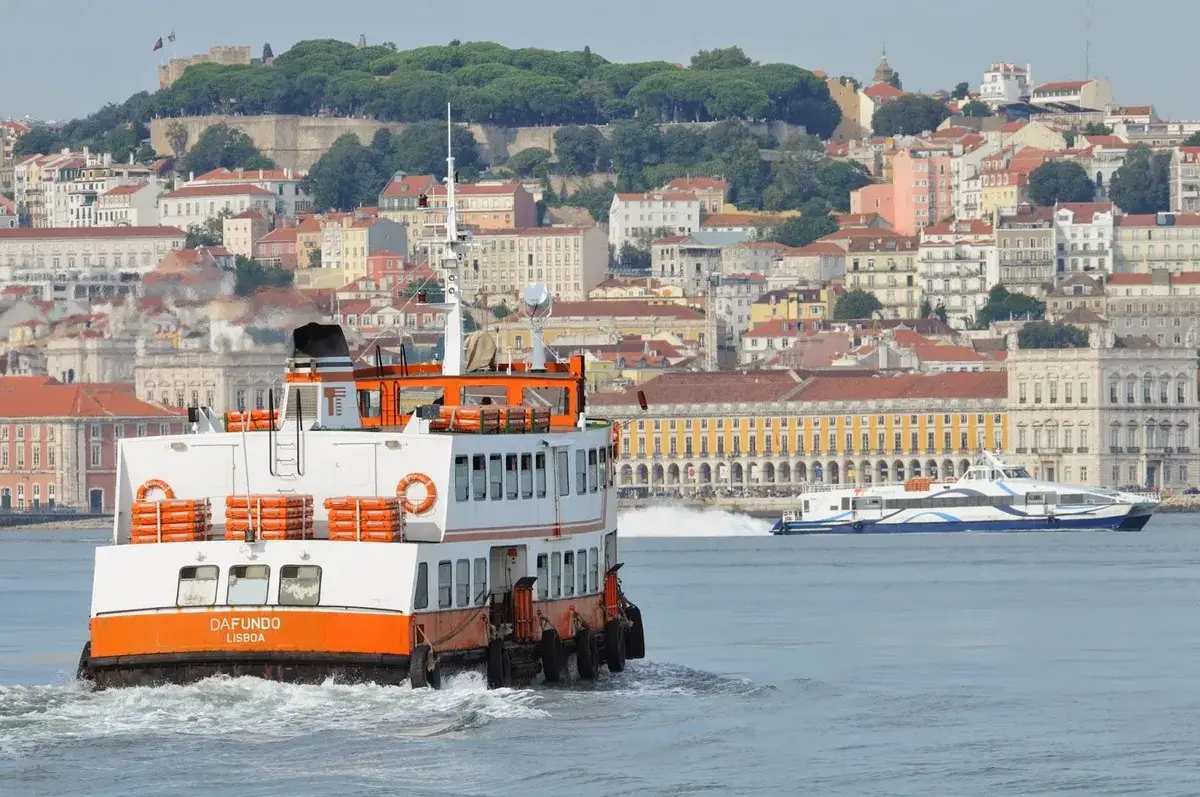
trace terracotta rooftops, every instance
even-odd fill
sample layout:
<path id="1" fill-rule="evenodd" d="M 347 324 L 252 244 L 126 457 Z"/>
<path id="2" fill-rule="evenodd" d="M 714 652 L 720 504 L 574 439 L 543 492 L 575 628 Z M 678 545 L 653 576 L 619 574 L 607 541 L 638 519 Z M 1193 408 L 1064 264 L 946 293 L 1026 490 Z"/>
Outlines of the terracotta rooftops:
<path id="1" fill-rule="evenodd" d="M 646 193 L 619 193 L 615 195 L 620 201 L 669 201 L 698 202 L 697 198 L 692 193 L 672 192 L 648 192 Z"/>
<path id="2" fill-rule="evenodd" d="M 805 386 L 795 398 L 801 401 L 930 399 L 1001 399 L 1007 397 L 1007 374 L 1003 372 L 954 372 L 939 374 L 910 374 L 882 377 L 815 376 Z"/>
<path id="3" fill-rule="evenodd" d="M 299 181 L 303 179 L 298 173 L 280 169 L 241 169 L 233 170 L 223 167 L 219 167 L 194 178 L 198 181 L 245 181 L 249 182 L 258 181 Z"/>
<path id="4" fill-rule="evenodd" d="M 179 419 L 187 414 L 185 409 L 163 407 L 137 399 L 133 392 L 132 386 L 78 383 L 65 385 L 46 377 L 25 378 L 5 376 L 0 378 L 0 418 L 148 418 Z"/>
<path id="5" fill-rule="evenodd" d="M 1056 91 L 1078 91 L 1094 81 L 1090 80 L 1062 81 L 1045 83 L 1033 89 L 1033 93 Z"/>
<path id="6" fill-rule="evenodd" d="M 865 89 L 861 92 L 872 99 L 893 99 L 905 95 L 904 91 L 886 83 L 877 83 Z"/>
<path id="7" fill-rule="evenodd" d="M 257 243 L 261 244 L 266 243 L 294 243 L 297 239 L 298 228 L 294 227 L 281 227 L 270 232 L 258 239 Z"/>
<path id="8" fill-rule="evenodd" d="M 697 177 L 691 178 L 685 177 L 672 180 L 664 186 L 664 190 L 671 191 L 714 190 L 724 190 L 728 183 L 722 178 Z"/>
<path id="9" fill-rule="evenodd" d="M 244 195 L 266 196 L 275 197 L 273 193 L 256 185 L 247 184 L 190 185 L 179 188 L 164 195 L 164 199 L 180 199 L 215 196 Z"/>
<path id="10" fill-rule="evenodd" d="M 387 185 L 381 195 L 383 197 L 406 197 L 417 196 L 428 191 L 438 183 L 434 175 L 405 175 L 401 177 L 394 177 Z"/>
<path id="11" fill-rule="evenodd" d="M 119 185 L 101 194 L 101 196 L 111 197 L 116 196 L 132 195 L 145 188 L 149 184 L 145 182 L 131 184 Z"/>
<path id="12" fill-rule="evenodd" d="M 1133 214 L 1131 215 L 1122 215 L 1114 217 L 1114 225 L 1122 227 L 1155 227 L 1160 226 L 1158 216 L 1154 214 Z M 1193 227 L 1200 226 L 1200 213 L 1173 213 L 1161 215 L 1172 217 L 1172 224 L 1165 226 L 1184 227 Z"/>
<path id="13" fill-rule="evenodd" d="M 554 306 L 554 318 L 627 317 L 672 317 L 678 320 L 699 320 L 704 318 L 703 314 L 694 309 L 671 303 L 655 303 L 633 300 L 596 300 L 577 302 L 556 302 Z"/>
<path id="14" fill-rule="evenodd" d="M 794 372 L 781 370 L 728 372 L 684 372 L 664 374 L 642 384 L 640 388 L 644 392 L 649 405 L 749 402 L 776 402 L 784 400 L 800 388 L 800 379 Z M 619 406 L 637 403 L 635 392 L 603 392 L 589 394 L 589 403 L 594 406 Z"/>

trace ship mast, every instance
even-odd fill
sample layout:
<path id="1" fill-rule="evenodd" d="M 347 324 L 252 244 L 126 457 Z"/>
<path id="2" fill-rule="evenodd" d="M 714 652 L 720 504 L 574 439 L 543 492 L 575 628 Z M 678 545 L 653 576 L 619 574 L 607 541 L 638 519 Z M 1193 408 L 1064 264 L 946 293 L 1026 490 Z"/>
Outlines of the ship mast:
<path id="1" fill-rule="evenodd" d="M 455 159 L 453 155 L 451 109 L 447 104 L 447 174 L 445 180 L 447 191 L 446 235 L 441 257 L 441 265 L 445 284 L 446 326 L 444 341 L 444 352 L 443 374 L 453 376 L 462 375 L 464 354 L 462 300 L 460 286 L 460 269 L 469 248 L 469 233 L 459 233 L 457 219 Z"/>

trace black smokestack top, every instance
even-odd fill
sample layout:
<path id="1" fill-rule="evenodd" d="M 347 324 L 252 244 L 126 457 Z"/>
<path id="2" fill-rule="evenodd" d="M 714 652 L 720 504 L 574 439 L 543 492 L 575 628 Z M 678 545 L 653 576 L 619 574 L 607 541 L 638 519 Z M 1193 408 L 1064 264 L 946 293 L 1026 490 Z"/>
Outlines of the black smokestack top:
<path id="1" fill-rule="evenodd" d="M 335 324 L 323 324 L 312 322 L 293 330 L 293 357 L 304 356 L 315 358 L 327 358 L 340 357 L 349 359 L 350 355 L 349 349 L 341 327 Z"/>

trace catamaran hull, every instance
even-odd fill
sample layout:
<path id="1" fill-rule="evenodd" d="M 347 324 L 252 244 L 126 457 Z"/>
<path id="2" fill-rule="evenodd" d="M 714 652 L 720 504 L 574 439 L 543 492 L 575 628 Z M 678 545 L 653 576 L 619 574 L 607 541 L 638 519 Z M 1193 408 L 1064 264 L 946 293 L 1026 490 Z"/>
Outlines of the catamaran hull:
<path id="1" fill-rule="evenodd" d="M 789 522 L 778 521 L 771 531 L 778 535 L 833 534 L 879 534 L 965 532 L 988 533 L 1078 531 L 1142 531 L 1152 516 L 1152 511 L 1136 509 L 1125 515 L 1113 517 L 1083 517 L 1075 518 L 1062 516 L 1022 519 L 1009 518 L 991 521 L 982 520 L 962 521 L 950 519 L 906 522 L 899 521 Z"/>

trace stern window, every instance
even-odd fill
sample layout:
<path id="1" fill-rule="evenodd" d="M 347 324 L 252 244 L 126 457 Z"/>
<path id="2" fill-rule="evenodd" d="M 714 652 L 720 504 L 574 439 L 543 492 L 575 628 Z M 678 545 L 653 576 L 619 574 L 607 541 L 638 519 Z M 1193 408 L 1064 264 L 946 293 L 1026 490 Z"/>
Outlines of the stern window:
<path id="1" fill-rule="evenodd" d="M 561 596 L 561 554 L 554 552 L 551 556 L 551 596 L 557 598 Z"/>
<path id="2" fill-rule="evenodd" d="M 469 461 L 467 455 L 459 455 L 454 458 L 454 483 L 455 497 L 456 501 L 461 502 L 468 501 L 470 494 L 470 488 L 468 464 Z"/>
<path id="3" fill-rule="evenodd" d="M 532 455 L 527 453 L 520 454 L 520 480 L 521 498 L 528 499 L 533 497 L 533 486 Z"/>
<path id="4" fill-rule="evenodd" d="M 237 565 L 230 568 L 227 601 L 228 605 L 263 605 L 267 603 L 270 569 L 268 565 Z"/>
<path id="5" fill-rule="evenodd" d="M 575 581 L 575 566 L 574 553 L 569 551 L 563 554 L 563 570 L 562 577 L 563 595 L 569 597 L 574 595 Z"/>
<path id="6" fill-rule="evenodd" d="M 516 454 L 506 454 L 505 459 L 505 497 L 508 499 L 516 499 L 518 496 L 518 471 L 517 469 L 518 459 Z"/>
<path id="7" fill-rule="evenodd" d="M 488 495 L 487 477 L 486 468 L 487 460 L 486 455 L 480 454 L 472 456 L 472 496 L 474 501 L 482 501 L 487 499 Z"/>
<path id="8" fill-rule="evenodd" d="M 177 606 L 212 606 L 216 603 L 219 568 L 212 565 L 183 567 L 180 571 L 177 592 Z"/>
<path id="9" fill-rule="evenodd" d="M 429 598 L 428 591 L 428 564 L 422 561 L 418 566 L 415 589 L 414 604 L 414 609 L 424 609 L 428 607 Z"/>
<path id="10" fill-rule="evenodd" d="M 539 600 L 547 600 L 549 591 L 548 564 L 548 558 L 547 554 L 539 554 L 537 557 L 537 594 Z"/>
<path id="11" fill-rule="evenodd" d="M 456 564 L 455 593 L 456 591 L 455 602 L 457 607 L 462 608 L 470 605 L 470 581 L 471 563 L 469 559 L 458 559 Z"/>
<path id="12" fill-rule="evenodd" d="M 452 606 L 453 589 L 452 578 L 452 563 L 449 561 L 440 561 L 438 567 L 438 602 L 439 608 L 448 608 Z"/>
<path id="13" fill-rule="evenodd" d="M 280 575 L 279 597 L 278 601 L 279 605 L 316 606 L 319 602 L 322 572 L 320 566 L 310 565 L 286 565 L 281 568 Z"/>
<path id="14" fill-rule="evenodd" d="M 474 561 L 474 588 L 475 598 L 474 602 L 476 606 L 481 606 L 485 604 L 488 593 L 488 560 L 485 558 L 476 558 Z"/>
<path id="15" fill-rule="evenodd" d="M 578 594 L 583 595 L 587 593 L 587 578 L 588 556 L 587 549 L 577 551 L 578 590 Z"/>
<path id="16" fill-rule="evenodd" d="M 547 491 L 546 456 L 544 452 L 535 453 L 535 479 L 536 497 L 541 498 L 546 497 Z"/>
<path id="17" fill-rule="evenodd" d="M 501 500 L 503 496 L 502 455 L 498 454 L 492 454 L 489 458 L 489 470 L 490 500 Z"/>
<path id="18" fill-rule="evenodd" d="M 561 450 L 556 453 L 556 470 L 557 492 L 560 497 L 569 495 L 570 491 L 569 480 L 570 475 L 569 470 L 569 454 L 566 450 Z"/>

